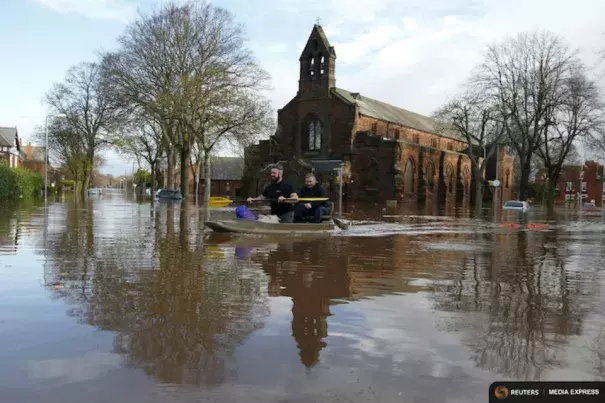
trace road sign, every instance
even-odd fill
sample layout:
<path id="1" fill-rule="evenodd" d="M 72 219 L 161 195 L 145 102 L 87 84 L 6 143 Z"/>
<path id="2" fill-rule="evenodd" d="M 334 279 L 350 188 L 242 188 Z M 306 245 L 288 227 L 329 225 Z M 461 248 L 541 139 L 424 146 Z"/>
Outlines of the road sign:
<path id="1" fill-rule="evenodd" d="M 500 185 L 500 181 L 498 180 L 494 180 L 492 183 L 493 186 L 495 187 L 499 187 Z"/>

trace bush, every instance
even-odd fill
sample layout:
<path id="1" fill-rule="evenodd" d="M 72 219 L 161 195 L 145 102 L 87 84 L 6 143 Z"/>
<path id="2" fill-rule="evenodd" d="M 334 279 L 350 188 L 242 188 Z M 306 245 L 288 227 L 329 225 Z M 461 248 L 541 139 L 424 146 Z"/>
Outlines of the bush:
<path id="1" fill-rule="evenodd" d="M 3 163 L 0 163 L 0 199 L 5 200 L 13 200 L 21 198 L 21 197 L 26 198 L 34 197 L 43 191 L 44 185 L 42 176 L 27 169 L 23 168 L 9 168 L 7 164 Z"/>

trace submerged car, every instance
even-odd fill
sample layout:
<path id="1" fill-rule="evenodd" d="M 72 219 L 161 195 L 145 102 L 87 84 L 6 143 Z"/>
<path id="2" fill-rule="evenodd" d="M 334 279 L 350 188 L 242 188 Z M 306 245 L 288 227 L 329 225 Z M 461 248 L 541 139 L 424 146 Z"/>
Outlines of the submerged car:
<path id="1" fill-rule="evenodd" d="M 525 201 L 521 201 L 513 200 L 512 201 L 508 201 L 504 203 L 503 208 L 503 210 L 509 210 L 522 211 L 524 212 L 529 210 L 530 208 L 529 203 Z"/>

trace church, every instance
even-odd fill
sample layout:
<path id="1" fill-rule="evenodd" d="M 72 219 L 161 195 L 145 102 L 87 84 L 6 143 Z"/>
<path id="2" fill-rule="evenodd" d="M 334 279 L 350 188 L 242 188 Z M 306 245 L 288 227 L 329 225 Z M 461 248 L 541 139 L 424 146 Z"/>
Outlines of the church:
<path id="1" fill-rule="evenodd" d="M 258 195 L 267 180 L 267 173 L 273 163 L 284 165 L 284 177 L 297 188 L 304 184 L 304 174 L 314 171 L 319 180 L 331 193 L 332 200 L 338 200 L 339 184 L 335 168 L 343 167 L 343 201 L 382 202 L 388 200 L 462 204 L 470 203 L 471 181 L 471 164 L 467 154 L 468 142 L 457 133 L 446 129 L 434 119 L 394 106 L 336 86 L 336 50 L 329 42 L 321 26 L 316 23 L 300 56 L 299 89 L 295 96 L 278 111 L 277 129 L 274 135 L 246 149 L 242 194 Z M 513 185 L 513 159 L 509 152 L 501 150 L 498 160 L 500 181 L 502 185 L 502 201 L 511 200 Z M 489 161 L 487 179 L 495 179 L 495 162 Z"/>

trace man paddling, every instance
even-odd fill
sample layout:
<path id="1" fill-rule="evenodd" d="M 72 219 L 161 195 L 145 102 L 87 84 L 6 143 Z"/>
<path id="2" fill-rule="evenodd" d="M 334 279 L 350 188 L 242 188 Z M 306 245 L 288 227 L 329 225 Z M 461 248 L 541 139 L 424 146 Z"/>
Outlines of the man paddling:
<path id="1" fill-rule="evenodd" d="M 327 200 L 325 201 L 316 201 L 298 205 L 295 210 L 295 222 L 302 222 L 307 217 L 313 217 L 313 221 L 316 223 L 322 223 L 322 217 L 328 213 L 327 204 Z M 305 176 L 305 185 L 300 190 L 300 198 L 329 198 L 326 190 L 322 185 L 318 183 L 314 174 L 310 173 Z"/>
<path id="2" fill-rule="evenodd" d="M 278 165 L 271 169 L 271 174 L 272 182 L 264 188 L 262 194 L 256 198 L 249 197 L 246 201 L 251 202 L 256 200 L 271 199 L 277 199 L 277 201 L 272 201 L 270 205 L 271 207 L 271 214 L 278 216 L 280 223 L 292 223 L 294 220 L 294 203 L 298 201 L 298 196 L 292 185 L 283 179 L 283 168 Z M 294 200 L 284 200 L 288 198 Z"/>

